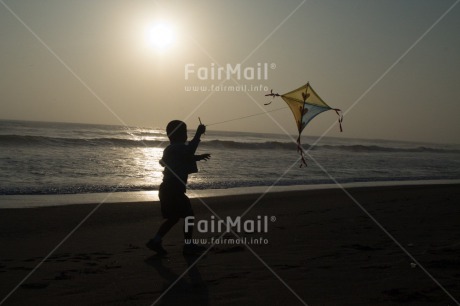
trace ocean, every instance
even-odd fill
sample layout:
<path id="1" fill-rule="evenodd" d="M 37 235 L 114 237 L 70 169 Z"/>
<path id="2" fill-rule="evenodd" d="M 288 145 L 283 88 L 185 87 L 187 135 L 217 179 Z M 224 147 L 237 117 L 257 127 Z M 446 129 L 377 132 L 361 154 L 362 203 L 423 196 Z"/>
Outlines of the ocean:
<path id="1" fill-rule="evenodd" d="M 314 148 L 308 146 L 316 141 L 317 137 L 302 136 L 302 143 L 317 163 L 307 157 L 308 167 L 300 168 L 295 143 L 286 135 L 216 131 L 209 130 L 203 137 L 197 153 L 210 153 L 213 157 L 208 161 L 199 163 L 199 173 L 191 175 L 189 179 L 189 190 L 229 189 L 239 187 L 309 185 L 335 183 L 331 178 L 341 183 L 438 180 L 460 179 L 460 145 L 448 145 L 379 140 L 371 140 L 324 137 Z M 162 168 L 159 163 L 164 148 L 168 143 L 164 129 L 108 125 L 15 121 L 1 120 L 0 125 L 0 195 L 54 195 L 146 191 L 157 190 L 162 179 Z M 194 131 L 189 131 L 189 138 L 193 137 Z"/>

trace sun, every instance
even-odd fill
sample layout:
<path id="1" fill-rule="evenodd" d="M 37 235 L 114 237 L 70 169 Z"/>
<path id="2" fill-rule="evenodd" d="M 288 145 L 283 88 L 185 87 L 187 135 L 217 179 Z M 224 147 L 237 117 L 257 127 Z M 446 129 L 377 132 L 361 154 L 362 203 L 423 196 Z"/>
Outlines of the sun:
<path id="1" fill-rule="evenodd" d="M 159 23 L 150 27 L 147 34 L 147 41 L 150 46 L 160 51 L 166 50 L 166 49 L 170 48 L 173 43 L 175 39 L 175 35 L 173 27 L 169 24 L 165 23 Z"/>

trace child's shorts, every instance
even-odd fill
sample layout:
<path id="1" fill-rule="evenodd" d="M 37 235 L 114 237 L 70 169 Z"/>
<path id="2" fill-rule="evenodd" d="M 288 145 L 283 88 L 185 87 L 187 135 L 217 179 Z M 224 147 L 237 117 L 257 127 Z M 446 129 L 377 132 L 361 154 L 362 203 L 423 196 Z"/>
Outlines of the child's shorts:
<path id="1" fill-rule="evenodd" d="M 194 216 L 193 211 L 191 206 L 190 199 L 186 196 L 185 191 L 183 186 L 177 186 L 174 184 L 169 184 L 161 183 L 159 190 L 159 195 L 161 206 L 161 210 L 163 218 L 167 219 L 180 218 L 184 218 L 188 216 Z"/>

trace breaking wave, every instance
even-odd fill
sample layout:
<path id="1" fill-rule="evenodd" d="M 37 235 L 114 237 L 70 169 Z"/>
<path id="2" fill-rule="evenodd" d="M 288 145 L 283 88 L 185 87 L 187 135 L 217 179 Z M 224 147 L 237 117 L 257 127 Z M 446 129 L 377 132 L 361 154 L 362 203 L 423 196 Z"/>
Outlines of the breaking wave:
<path id="1" fill-rule="evenodd" d="M 13 135 L 0 135 L 0 145 L 46 146 L 72 147 L 77 146 L 91 146 L 138 147 L 157 147 L 164 148 L 168 143 L 168 141 L 142 139 L 110 138 L 66 138 L 39 136 Z M 430 147 L 426 146 L 402 147 L 396 147 L 373 145 L 361 145 L 357 144 L 349 145 L 327 145 L 329 144 L 317 145 L 312 147 L 308 144 L 302 144 L 304 150 L 325 150 L 355 152 L 389 152 L 452 153 L 460 153 L 460 149 Z M 269 141 L 263 142 L 242 142 L 227 140 L 205 140 L 201 142 L 201 146 L 210 148 L 223 149 L 228 148 L 246 150 L 291 150 L 296 148 L 296 144 L 292 142 Z"/>

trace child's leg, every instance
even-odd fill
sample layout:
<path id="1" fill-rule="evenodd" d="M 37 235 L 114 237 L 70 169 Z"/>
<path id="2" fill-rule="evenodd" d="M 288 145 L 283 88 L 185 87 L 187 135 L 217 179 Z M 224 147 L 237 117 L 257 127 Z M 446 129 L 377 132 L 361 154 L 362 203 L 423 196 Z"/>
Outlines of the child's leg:
<path id="1" fill-rule="evenodd" d="M 161 225 L 155 237 L 154 238 L 147 242 L 146 246 L 161 255 L 166 255 L 166 251 L 162 246 L 162 239 L 177 222 L 178 222 L 179 218 L 167 218 Z"/>
<path id="2" fill-rule="evenodd" d="M 189 225 L 186 229 L 185 221 L 184 219 L 184 239 L 189 240 L 187 239 L 192 239 L 193 233 L 193 225 Z"/>
<path id="3" fill-rule="evenodd" d="M 179 220 L 179 218 L 168 218 L 162 223 L 155 237 L 160 239 L 166 235 L 170 230 Z"/>

